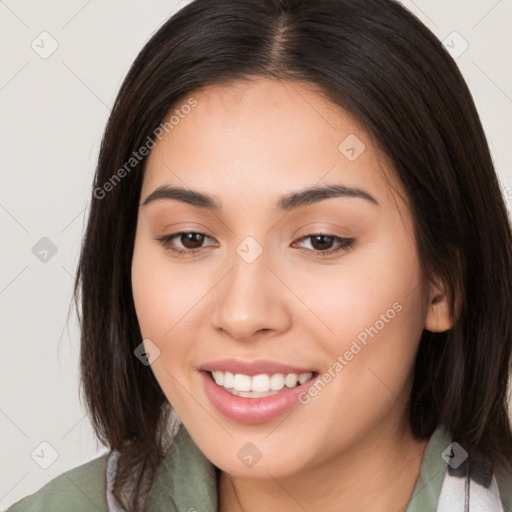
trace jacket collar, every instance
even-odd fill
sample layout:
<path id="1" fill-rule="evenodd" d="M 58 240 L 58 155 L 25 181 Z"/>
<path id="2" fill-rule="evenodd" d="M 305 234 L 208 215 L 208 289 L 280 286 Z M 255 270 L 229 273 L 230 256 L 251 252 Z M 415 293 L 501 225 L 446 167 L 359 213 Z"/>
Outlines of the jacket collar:
<path id="1" fill-rule="evenodd" d="M 217 481 L 216 468 L 199 449 L 182 423 L 176 436 L 157 473 L 153 486 L 148 495 L 145 511 L 150 512 L 160 512 L 164 510 L 171 512 L 192 511 L 217 512 Z"/>

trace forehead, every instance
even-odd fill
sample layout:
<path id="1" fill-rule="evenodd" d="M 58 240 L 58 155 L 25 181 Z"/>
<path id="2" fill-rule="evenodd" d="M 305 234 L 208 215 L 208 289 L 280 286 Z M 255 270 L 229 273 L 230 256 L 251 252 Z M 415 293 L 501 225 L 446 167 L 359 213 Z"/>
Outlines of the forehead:
<path id="1" fill-rule="evenodd" d="M 393 175 L 383 156 L 377 151 L 373 141 L 357 120 L 338 105 L 330 101 L 313 84 L 263 79 L 240 81 L 225 85 L 208 86 L 197 90 L 184 97 L 171 108 L 166 119 L 173 115 L 173 123 L 156 143 L 148 158 L 141 196 L 145 196 L 162 184 L 184 185 L 211 191 L 216 195 L 229 196 L 230 190 L 234 200 L 241 195 L 257 197 L 261 207 L 261 196 L 277 195 L 302 186 L 309 187 L 323 183 L 338 183 L 348 186 L 369 189 L 384 202 L 391 199 L 389 184 L 397 188 Z"/>

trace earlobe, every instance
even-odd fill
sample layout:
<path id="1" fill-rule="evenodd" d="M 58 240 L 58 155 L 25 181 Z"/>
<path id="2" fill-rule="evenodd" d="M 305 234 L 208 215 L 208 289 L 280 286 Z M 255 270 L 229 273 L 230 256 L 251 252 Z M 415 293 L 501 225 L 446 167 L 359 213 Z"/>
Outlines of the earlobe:
<path id="1" fill-rule="evenodd" d="M 424 330 L 425 329 L 432 332 L 443 332 L 452 328 L 455 322 L 451 313 L 447 295 L 444 289 L 435 288 L 431 295 L 425 322 Z M 458 301 L 456 301 L 456 309 L 458 312 Z"/>
<path id="2" fill-rule="evenodd" d="M 432 332 L 443 332 L 450 329 L 453 325 L 452 319 L 449 313 L 449 309 L 446 304 L 442 303 L 432 304 L 429 307 L 429 308 L 425 322 L 425 329 Z"/>

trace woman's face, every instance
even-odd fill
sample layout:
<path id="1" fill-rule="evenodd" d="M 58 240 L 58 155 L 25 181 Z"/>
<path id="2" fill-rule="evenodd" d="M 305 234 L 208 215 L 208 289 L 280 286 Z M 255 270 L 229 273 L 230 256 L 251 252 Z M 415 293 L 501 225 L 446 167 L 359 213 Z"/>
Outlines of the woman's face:
<path id="1" fill-rule="evenodd" d="M 141 331 L 152 361 L 151 368 L 162 389 L 201 451 L 217 466 L 234 475 L 265 478 L 290 475 L 347 454 L 358 443 L 381 439 L 385 432 L 408 431 L 403 415 L 409 395 L 412 365 L 428 311 L 428 297 L 415 246 L 412 223 L 403 193 L 367 134 L 345 111 L 302 84 L 263 80 L 201 89 L 192 95 L 196 102 L 183 102 L 173 108 L 177 116 L 149 155 L 141 195 L 132 268 L 133 295 Z M 214 384 L 205 368 L 214 369 L 219 380 L 243 391 L 238 397 Z M 176 187 L 185 192 L 144 202 L 159 187 Z M 208 195 L 219 209 L 210 208 L 205 201 L 192 204 L 192 192 Z M 248 388 L 274 392 L 271 397 L 242 397 Z M 298 392 L 293 387 L 294 373 L 307 379 Z M 330 186 L 337 194 L 305 192 Z M 175 236 L 165 243 L 157 239 L 186 231 L 197 234 Z M 240 363 L 262 362 L 260 366 L 236 366 Z"/>

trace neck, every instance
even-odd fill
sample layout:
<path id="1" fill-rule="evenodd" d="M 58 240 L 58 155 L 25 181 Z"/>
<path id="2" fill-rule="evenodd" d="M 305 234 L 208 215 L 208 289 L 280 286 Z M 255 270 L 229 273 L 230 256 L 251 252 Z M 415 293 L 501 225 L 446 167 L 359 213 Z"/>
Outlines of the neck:
<path id="1" fill-rule="evenodd" d="M 428 440 L 416 441 L 407 426 L 371 434 L 342 453 L 337 454 L 322 464 L 281 479 L 270 478 L 262 480 L 232 477 L 229 473 L 221 472 L 218 484 L 218 512 L 258 512 L 262 510 L 273 512 L 285 510 L 292 512 L 304 512 L 304 510 L 321 510 L 325 512 L 358 512 L 363 509 L 367 512 L 388 512 L 405 511 L 410 500 L 420 472 L 422 460 Z"/>

